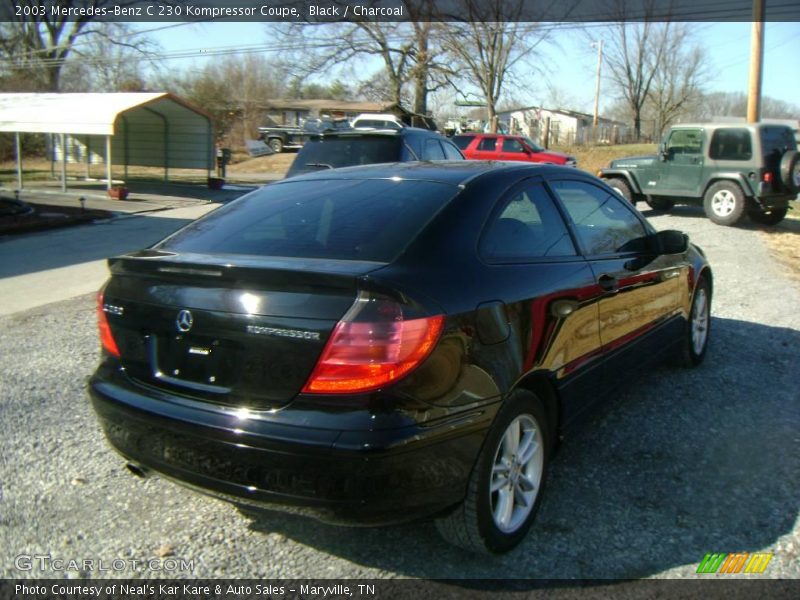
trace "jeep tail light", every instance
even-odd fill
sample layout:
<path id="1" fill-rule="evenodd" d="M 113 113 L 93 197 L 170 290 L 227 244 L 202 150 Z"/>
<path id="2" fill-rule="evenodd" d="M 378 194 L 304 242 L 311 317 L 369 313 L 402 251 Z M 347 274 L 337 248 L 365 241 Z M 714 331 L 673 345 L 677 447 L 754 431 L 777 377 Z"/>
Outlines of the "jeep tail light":
<path id="1" fill-rule="evenodd" d="M 366 392 L 380 388 L 397 381 L 407 375 L 427 358 L 435 346 L 442 331 L 445 319 L 443 315 L 407 319 L 402 305 L 393 301 L 364 294 L 360 294 L 355 303 L 336 326 L 303 390 L 307 393 L 337 394 Z"/>
<path id="2" fill-rule="evenodd" d="M 765 171 L 762 176 L 762 180 L 763 182 L 771 184 L 773 180 L 773 173 L 770 171 Z"/>
<path id="3" fill-rule="evenodd" d="M 112 355 L 118 358 L 120 357 L 120 353 L 112 334 L 110 328 L 104 308 L 104 300 L 102 289 L 97 296 L 97 319 L 100 339 L 103 349 Z"/>

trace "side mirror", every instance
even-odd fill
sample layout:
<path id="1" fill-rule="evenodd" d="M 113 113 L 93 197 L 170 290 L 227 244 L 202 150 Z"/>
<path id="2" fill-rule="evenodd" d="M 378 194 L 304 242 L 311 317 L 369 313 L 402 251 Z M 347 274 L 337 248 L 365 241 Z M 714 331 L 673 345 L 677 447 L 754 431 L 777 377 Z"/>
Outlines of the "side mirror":
<path id="1" fill-rule="evenodd" d="M 659 158 L 661 162 L 665 162 L 667 161 L 669 157 L 669 153 L 667 149 L 667 147 L 665 143 L 661 143 L 659 147 L 659 153 L 658 151 Z"/>
<path id="2" fill-rule="evenodd" d="M 683 232 L 675 230 L 667 230 L 659 232 L 652 236 L 654 244 L 654 249 L 658 254 L 663 255 L 681 254 L 687 251 L 688 247 L 688 236 Z"/>

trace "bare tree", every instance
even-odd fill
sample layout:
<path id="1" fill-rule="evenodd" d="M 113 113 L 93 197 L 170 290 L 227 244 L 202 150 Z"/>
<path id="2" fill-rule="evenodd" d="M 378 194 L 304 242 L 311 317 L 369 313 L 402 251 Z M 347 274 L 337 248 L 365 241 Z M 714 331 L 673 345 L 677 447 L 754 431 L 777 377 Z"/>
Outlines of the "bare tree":
<path id="1" fill-rule="evenodd" d="M 145 66 L 156 72 L 159 66 L 159 46 L 146 37 L 142 37 L 126 23 L 107 22 L 95 24 L 98 33 L 75 45 L 71 57 L 66 61 L 60 77 L 60 91 L 76 92 L 91 91 L 142 91 L 147 88 Z M 137 40 L 135 44 L 122 42 L 133 39 Z"/>
<path id="2" fill-rule="evenodd" d="M 426 115 L 428 94 L 445 85 L 444 81 L 433 76 L 445 68 L 437 44 L 434 3 L 427 0 L 405 0 L 404 6 L 409 22 L 377 22 L 361 21 L 346 23 L 303 23 L 290 25 L 285 31 L 283 38 L 295 45 L 295 75 L 306 78 L 346 64 L 354 65 L 362 58 L 378 57 L 383 64 L 382 74 L 373 74 L 366 80 L 377 82 L 380 87 L 374 90 L 362 85 L 363 95 L 373 98 L 377 97 L 402 105 L 410 96 L 411 112 Z"/>
<path id="3" fill-rule="evenodd" d="M 35 0 L 20 0 L 18 4 L 29 10 L 20 11 L 23 16 L 17 16 L 15 11 L 7 11 L 7 16 L 12 20 L 0 23 L 0 62 L 6 82 L 21 84 L 26 89 L 36 89 L 50 91 L 59 91 L 62 69 L 78 41 L 89 36 L 103 35 L 103 28 L 92 26 L 96 19 L 94 10 L 87 11 L 88 15 L 69 18 L 65 10 L 55 15 L 45 4 Z M 62 9 L 94 9 L 106 7 L 113 3 L 122 6 L 133 1 L 99 0 L 62 0 L 55 6 Z"/>
<path id="4" fill-rule="evenodd" d="M 180 80 L 164 81 L 168 90 L 177 92 L 214 116 L 216 133 L 227 143 L 238 146 L 257 135 L 257 127 L 263 124 L 266 101 L 271 98 L 280 97 L 285 90 L 286 70 L 283 64 L 255 54 L 249 54 L 242 56 L 231 55 L 210 61 L 199 71 L 189 72 Z"/>
<path id="5" fill-rule="evenodd" d="M 693 103 L 688 112 L 688 118 L 699 121 L 707 121 L 714 117 L 720 116 L 745 118 L 747 109 L 747 94 L 743 92 L 712 92 L 701 96 Z M 796 119 L 800 111 L 800 105 L 773 98 L 765 95 L 762 99 L 762 114 L 763 118 Z"/>
<path id="6" fill-rule="evenodd" d="M 649 96 L 656 74 L 662 66 L 665 54 L 669 45 L 672 23 L 656 23 L 649 21 L 638 23 L 628 23 L 621 21 L 610 26 L 606 33 L 604 61 L 608 67 L 610 75 L 628 106 L 633 117 L 634 133 L 638 140 L 641 136 L 641 124 L 643 108 Z"/>
<path id="7" fill-rule="evenodd" d="M 357 90 L 357 96 L 368 101 L 382 103 L 398 103 L 396 92 L 385 70 L 376 71 L 370 78 L 360 81 Z M 400 106 L 407 106 L 414 101 L 407 92 L 407 87 L 401 87 L 399 102 Z"/>
<path id="8" fill-rule="evenodd" d="M 686 112 L 691 105 L 699 99 L 703 82 L 708 78 L 706 57 L 702 47 L 691 42 L 689 27 L 684 23 L 674 23 L 670 31 L 665 31 L 666 38 L 664 42 L 665 46 L 660 67 L 655 70 L 647 101 L 648 108 L 656 122 L 656 130 L 659 138 L 672 123 Z"/>
<path id="9" fill-rule="evenodd" d="M 384 65 L 383 86 L 386 94 L 395 102 L 399 102 L 410 62 L 411 43 L 408 38 L 409 26 L 404 23 L 364 23 L 304 23 L 290 24 L 280 32 L 288 47 L 293 49 L 290 53 L 292 66 L 291 71 L 297 87 L 302 87 L 304 82 L 335 69 L 342 69 L 345 65 L 353 68 L 361 58 L 378 57 Z"/>
<path id="10" fill-rule="evenodd" d="M 514 69 L 521 61 L 532 56 L 538 44 L 546 39 L 546 35 L 536 24 L 517 21 L 524 7 L 524 0 L 463 0 L 465 22 L 447 23 L 440 26 L 443 47 L 448 57 L 450 65 L 448 76 L 452 84 L 466 97 L 463 89 L 474 85 L 486 101 L 488 117 L 493 131 L 496 131 L 496 119 L 497 105 L 505 84 L 512 75 Z"/>

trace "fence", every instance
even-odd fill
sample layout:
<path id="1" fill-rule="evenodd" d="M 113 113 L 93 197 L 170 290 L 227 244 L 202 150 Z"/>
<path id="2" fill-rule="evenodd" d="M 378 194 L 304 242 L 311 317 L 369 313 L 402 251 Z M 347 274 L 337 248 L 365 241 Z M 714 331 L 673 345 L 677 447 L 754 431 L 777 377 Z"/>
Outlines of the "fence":
<path id="1" fill-rule="evenodd" d="M 652 143 L 652 136 L 642 135 L 637 138 L 632 128 L 617 125 L 592 127 L 564 128 L 557 122 L 551 122 L 546 141 L 544 137 L 544 126 L 530 128 L 528 136 L 539 144 L 546 147 L 561 146 L 604 145 L 614 145 L 636 143 Z M 525 131 L 520 134 L 526 135 Z"/>

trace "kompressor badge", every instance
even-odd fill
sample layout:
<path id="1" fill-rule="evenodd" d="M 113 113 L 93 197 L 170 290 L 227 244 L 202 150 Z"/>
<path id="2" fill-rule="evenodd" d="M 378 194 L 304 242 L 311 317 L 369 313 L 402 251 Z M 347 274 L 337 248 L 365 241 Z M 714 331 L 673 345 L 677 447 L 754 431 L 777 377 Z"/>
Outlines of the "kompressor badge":
<path id="1" fill-rule="evenodd" d="M 310 340 L 319 340 L 321 335 L 317 332 L 314 332 L 301 330 L 287 329 L 269 327 L 253 325 L 247 325 L 247 332 L 259 335 L 264 335 L 269 336 L 301 339 Z"/>

